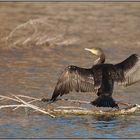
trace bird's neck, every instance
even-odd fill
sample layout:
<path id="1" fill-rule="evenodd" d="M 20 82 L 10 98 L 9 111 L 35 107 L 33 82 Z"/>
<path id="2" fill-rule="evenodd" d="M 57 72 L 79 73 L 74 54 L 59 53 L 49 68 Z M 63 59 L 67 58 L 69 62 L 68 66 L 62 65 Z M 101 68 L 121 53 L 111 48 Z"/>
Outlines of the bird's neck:
<path id="1" fill-rule="evenodd" d="M 105 61 L 105 55 L 103 54 L 101 54 L 98 59 L 97 58 L 94 62 L 94 65 L 101 64 L 103 64 Z"/>

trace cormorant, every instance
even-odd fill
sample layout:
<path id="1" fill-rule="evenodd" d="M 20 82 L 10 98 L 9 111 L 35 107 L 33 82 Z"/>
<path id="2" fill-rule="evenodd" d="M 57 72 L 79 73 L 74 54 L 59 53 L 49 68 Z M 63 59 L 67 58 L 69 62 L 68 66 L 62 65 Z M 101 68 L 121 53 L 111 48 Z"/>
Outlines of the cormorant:
<path id="1" fill-rule="evenodd" d="M 117 103 L 116 103 L 112 97 L 113 90 L 114 86 L 114 82 L 116 82 L 124 86 L 128 86 L 133 84 L 139 81 L 140 79 L 140 58 L 137 54 L 133 54 L 131 55 L 126 59 L 120 63 L 116 64 L 113 64 L 105 63 L 105 56 L 101 48 L 95 48 L 91 49 L 85 48 L 85 50 L 89 51 L 93 54 L 99 57 L 98 58 L 95 62 L 94 60 L 94 65 L 90 68 L 82 68 L 75 66 L 71 65 L 65 68 L 64 72 L 62 74 L 58 80 L 51 99 L 49 101 L 54 102 L 57 98 L 58 97 L 73 91 L 80 92 L 92 92 L 96 93 L 98 97 L 93 101 L 92 100 L 91 104 L 98 107 L 112 107 L 119 108 Z"/>

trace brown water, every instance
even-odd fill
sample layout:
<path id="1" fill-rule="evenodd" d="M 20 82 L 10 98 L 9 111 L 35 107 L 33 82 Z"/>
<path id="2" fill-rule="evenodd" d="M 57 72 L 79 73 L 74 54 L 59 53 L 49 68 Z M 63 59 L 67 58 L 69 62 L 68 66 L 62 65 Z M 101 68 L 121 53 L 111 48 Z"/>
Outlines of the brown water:
<path id="1" fill-rule="evenodd" d="M 18 94 L 27 95 L 40 98 L 45 97 L 51 97 L 56 82 L 60 74 L 66 66 L 71 64 L 83 67 L 90 67 L 95 59 L 92 55 L 84 51 L 84 48 L 101 47 L 105 52 L 107 58 L 107 62 L 116 63 L 122 61 L 131 54 L 140 52 L 140 29 L 140 3 L 50 3 L 0 3 L 0 39 L 0 95 Z M 72 116 L 52 118 L 41 114 L 27 115 L 24 110 L 18 108 L 15 112 L 10 109 L 5 109 L 0 111 L 0 137 L 3 138 L 96 138 L 140 138 L 140 118 L 139 114 L 128 116 L 98 118 L 91 116 Z M 127 88 L 116 86 L 114 92 L 114 99 L 132 103 L 140 103 L 139 83 Z M 64 96 L 63 98 L 87 100 L 87 101 L 96 96 L 90 93 L 82 94 L 79 98 L 78 94 L 72 94 Z"/>

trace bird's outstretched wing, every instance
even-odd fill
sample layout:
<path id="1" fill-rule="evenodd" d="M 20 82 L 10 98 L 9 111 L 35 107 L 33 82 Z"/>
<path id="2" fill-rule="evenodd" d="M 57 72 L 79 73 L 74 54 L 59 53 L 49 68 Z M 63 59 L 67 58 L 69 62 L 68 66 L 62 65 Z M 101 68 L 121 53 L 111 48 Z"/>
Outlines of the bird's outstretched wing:
<path id="1" fill-rule="evenodd" d="M 120 84 L 124 86 L 128 86 L 133 84 L 139 81 L 140 81 L 140 57 L 136 54 L 134 54 L 130 56 L 122 62 L 115 65 L 114 64 L 115 68 L 115 74 L 113 74 L 114 80 Z"/>
<path id="2" fill-rule="evenodd" d="M 81 68 L 74 66 L 68 66 L 62 74 L 58 80 L 58 81 L 55 88 L 52 96 L 51 101 L 55 101 L 56 99 L 59 95 L 62 96 L 63 94 L 67 94 L 72 91 L 81 92 L 96 92 L 97 90 L 100 86 L 100 82 L 95 82 L 94 75 L 95 74 L 93 74 L 91 69 L 87 69 Z"/>

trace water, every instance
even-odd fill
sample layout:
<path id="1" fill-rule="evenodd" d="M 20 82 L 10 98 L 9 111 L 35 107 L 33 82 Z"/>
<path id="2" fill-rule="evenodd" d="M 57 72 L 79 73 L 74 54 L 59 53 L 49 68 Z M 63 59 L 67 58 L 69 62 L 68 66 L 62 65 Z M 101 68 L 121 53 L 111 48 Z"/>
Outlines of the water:
<path id="1" fill-rule="evenodd" d="M 138 13 L 140 12 L 140 3 L 128 3 L 124 4 L 120 3 L 89 3 L 85 4 L 81 3 L 0 3 L 0 21 L 1 25 L 0 30 L 1 31 L 0 38 L 0 95 L 18 94 L 27 95 L 40 98 L 47 97 L 51 97 L 55 85 L 59 75 L 67 65 L 73 64 L 82 67 L 90 67 L 95 59 L 92 55 L 84 51 L 84 48 L 100 47 L 104 50 L 107 57 L 107 62 L 116 63 L 122 61 L 131 54 L 140 52 L 139 41 L 140 32 L 139 30 L 140 17 Z M 26 114 L 24 109 L 18 109 L 14 111 L 10 109 L 4 109 L 0 111 L 0 138 L 140 138 L 140 118 L 139 113 L 133 115 L 113 117 L 108 117 L 78 116 L 59 116 L 55 118 L 40 114 Z M 139 83 L 127 88 L 116 86 L 113 95 L 115 99 L 131 103 L 135 103 L 139 104 L 140 100 L 139 89 L 140 91 Z M 96 95 L 88 94 L 79 94 L 82 96 L 73 93 L 62 98 L 81 99 L 91 100 Z M 12 103 L 7 101 L 7 104 Z M 2 100 L 0 104 L 4 103 Z M 8 37 L 7 39 L 3 37 Z"/>
<path id="2" fill-rule="evenodd" d="M 36 116 L 29 117 L 25 117 L 21 116 L 20 117 L 12 118 L 8 121 L 6 120 L 8 117 L 5 119 L 1 119 L 0 132 L 1 139 L 2 138 L 32 138 L 121 138 L 138 138 L 140 129 L 139 126 L 139 117 L 138 115 L 128 116 L 122 116 L 114 118 L 95 118 L 91 116 L 77 117 L 59 117 L 54 119 L 47 116 L 40 115 L 36 115 Z"/>

